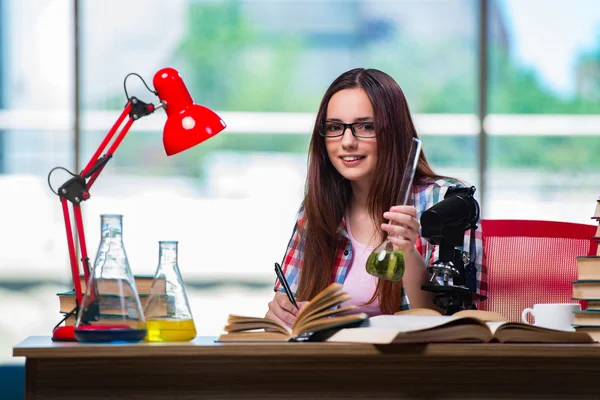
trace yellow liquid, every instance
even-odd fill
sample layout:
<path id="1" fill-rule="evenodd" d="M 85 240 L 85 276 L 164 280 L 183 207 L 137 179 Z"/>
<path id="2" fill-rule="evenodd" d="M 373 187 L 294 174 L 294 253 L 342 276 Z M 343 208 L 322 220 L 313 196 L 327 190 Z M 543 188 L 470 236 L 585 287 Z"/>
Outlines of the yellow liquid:
<path id="1" fill-rule="evenodd" d="M 193 340 L 196 336 L 196 332 L 195 325 L 193 320 L 153 319 L 155 320 L 146 320 L 146 326 L 147 332 L 146 341 L 155 342 L 163 342 L 186 341 Z"/>

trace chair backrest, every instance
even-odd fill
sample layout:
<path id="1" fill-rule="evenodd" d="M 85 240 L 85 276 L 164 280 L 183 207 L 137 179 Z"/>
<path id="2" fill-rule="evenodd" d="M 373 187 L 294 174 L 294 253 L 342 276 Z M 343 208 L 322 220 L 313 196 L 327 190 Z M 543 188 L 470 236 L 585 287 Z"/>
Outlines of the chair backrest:
<path id="1" fill-rule="evenodd" d="M 488 299 L 480 304 L 480 309 L 498 312 L 512 321 L 521 322 L 521 310 L 536 303 L 572 303 L 572 282 L 577 280 L 577 256 L 596 255 L 597 243 L 592 239 L 598 226 L 563 222 L 527 220 L 481 220 L 488 278 Z"/>

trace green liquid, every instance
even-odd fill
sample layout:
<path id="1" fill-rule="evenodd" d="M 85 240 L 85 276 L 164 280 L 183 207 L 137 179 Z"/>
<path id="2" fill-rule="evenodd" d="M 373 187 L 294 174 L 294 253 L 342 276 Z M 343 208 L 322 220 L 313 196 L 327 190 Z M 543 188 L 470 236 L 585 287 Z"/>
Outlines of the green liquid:
<path id="1" fill-rule="evenodd" d="M 366 263 L 366 269 L 368 273 L 379 278 L 393 281 L 397 281 L 402 279 L 404 271 L 404 260 L 402 251 L 399 250 L 395 251 L 384 251 L 371 253 Z"/>

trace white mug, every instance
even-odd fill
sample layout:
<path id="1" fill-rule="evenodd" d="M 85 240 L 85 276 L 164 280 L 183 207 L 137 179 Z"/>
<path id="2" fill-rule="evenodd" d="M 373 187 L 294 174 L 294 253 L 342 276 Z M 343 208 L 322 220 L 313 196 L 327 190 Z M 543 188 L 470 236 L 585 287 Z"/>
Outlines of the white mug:
<path id="1" fill-rule="evenodd" d="M 580 311 L 581 307 L 579 303 L 549 303 L 545 304 L 536 304 L 531 308 L 524 309 L 522 313 L 522 322 L 529 324 L 526 317 L 529 312 L 534 318 L 534 325 L 546 328 L 568 331 L 574 331 L 572 325 L 575 311 Z"/>

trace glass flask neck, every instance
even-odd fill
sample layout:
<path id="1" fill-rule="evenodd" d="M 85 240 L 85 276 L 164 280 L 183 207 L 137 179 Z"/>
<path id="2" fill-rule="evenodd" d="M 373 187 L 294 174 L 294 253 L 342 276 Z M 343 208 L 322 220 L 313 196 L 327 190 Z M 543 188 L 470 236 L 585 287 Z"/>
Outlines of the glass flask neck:
<path id="1" fill-rule="evenodd" d="M 166 242 L 159 242 L 159 266 L 177 265 L 177 259 L 178 255 L 177 250 L 177 246 L 178 242 L 174 241 L 170 241 Z"/>
<path id="2" fill-rule="evenodd" d="M 123 229 L 122 219 L 122 215 L 101 215 L 101 236 L 102 240 L 118 241 L 122 241 Z"/>

